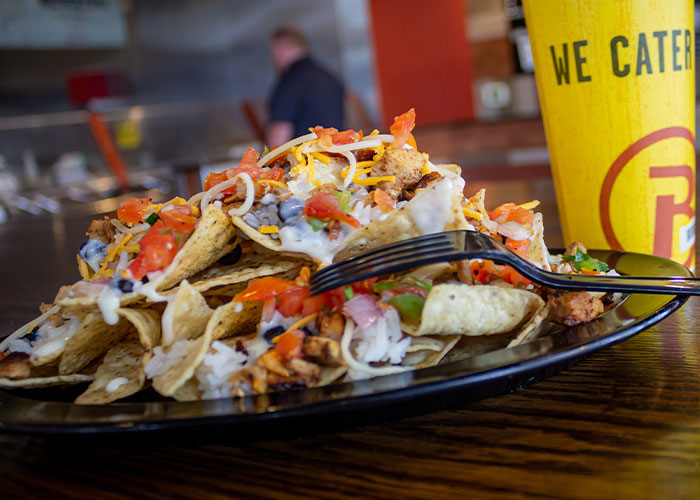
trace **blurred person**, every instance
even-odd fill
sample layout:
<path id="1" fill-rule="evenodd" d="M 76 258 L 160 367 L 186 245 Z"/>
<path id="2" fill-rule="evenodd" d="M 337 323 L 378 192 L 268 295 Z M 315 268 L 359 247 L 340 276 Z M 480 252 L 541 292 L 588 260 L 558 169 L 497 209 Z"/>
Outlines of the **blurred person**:
<path id="1" fill-rule="evenodd" d="M 269 45 L 270 56 L 279 76 L 270 98 L 268 124 L 266 130 L 267 143 L 271 146 L 283 144 L 292 138 L 308 133 L 308 128 L 318 125 L 343 129 L 344 90 L 340 81 L 323 68 L 310 57 L 307 40 L 299 30 L 290 26 L 284 26 L 279 28 L 271 35 Z"/>

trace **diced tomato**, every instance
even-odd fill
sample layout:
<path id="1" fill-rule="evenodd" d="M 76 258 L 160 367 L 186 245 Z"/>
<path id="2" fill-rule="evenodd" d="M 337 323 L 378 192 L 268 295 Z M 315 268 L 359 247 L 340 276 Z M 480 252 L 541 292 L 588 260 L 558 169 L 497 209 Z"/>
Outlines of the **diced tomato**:
<path id="1" fill-rule="evenodd" d="M 303 215 L 320 219 L 335 219 L 344 222 L 353 227 L 360 227 L 360 223 L 353 217 L 341 211 L 339 205 L 337 197 L 331 193 L 317 192 L 306 201 L 303 213 Z"/>
<path id="2" fill-rule="evenodd" d="M 135 224 L 141 222 L 145 214 L 145 211 L 152 201 L 147 198 L 138 198 L 132 197 L 124 200 L 120 203 L 120 207 L 117 211 L 117 216 L 122 222 Z"/>
<path id="3" fill-rule="evenodd" d="M 325 305 L 327 301 L 325 295 L 317 295 L 319 296 L 310 297 L 310 296 L 304 299 L 302 307 L 302 316 L 306 317 L 307 316 L 319 312 L 323 305 Z"/>
<path id="4" fill-rule="evenodd" d="M 358 132 L 350 129 L 340 132 L 335 128 L 325 128 L 317 125 L 313 130 L 316 134 L 320 145 L 326 148 L 336 145 L 341 145 L 356 142 L 362 139 L 363 137 L 362 131 Z"/>
<path id="5" fill-rule="evenodd" d="M 148 273 L 165 269 L 173 260 L 177 252 L 177 242 L 174 234 L 170 232 L 163 234 L 153 233 L 153 228 L 139 243 L 141 247 L 140 252 L 128 267 L 134 279 L 140 280 Z"/>
<path id="6" fill-rule="evenodd" d="M 412 108 L 404 113 L 395 117 L 394 122 L 390 128 L 390 133 L 394 138 L 394 142 L 393 144 L 396 149 L 401 148 L 407 141 L 409 136 L 415 125 L 415 119 L 416 117 L 414 108 Z"/>
<path id="7" fill-rule="evenodd" d="M 300 288 L 295 282 L 273 277 L 264 277 L 252 281 L 247 288 L 234 296 L 233 301 L 241 302 L 258 301 L 264 301 L 270 298 L 278 297 L 288 290 Z"/>
<path id="8" fill-rule="evenodd" d="M 228 178 L 226 171 L 218 173 L 209 173 L 205 179 L 203 188 L 206 192 L 214 186 L 219 184 L 229 179 Z M 236 191 L 236 186 L 234 185 L 223 191 L 224 194 L 234 194 Z"/>
<path id="9" fill-rule="evenodd" d="M 505 242 L 506 246 L 512 250 L 521 257 L 529 260 L 529 256 L 530 244 L 529 240 L 514 240 L 507 237 Z"/>
<path id="10" fill-rule="evenodd" d="M 412 147 L 417 151 L 418 150 L 416 141 L 412 133 L 410 133 L 406 142 L 406 144 L 410 145 Z"/>
<path id="11" fill-rule="evenodd" d="M 165 226 L 166 227 L 174 230 L 182 235 L 187 235 L 196 229 L 197 219 L 192 215 L 193 211 L 191 205 L 169 205 L 160 210 L 159 216 Z"/>
<path id="12" fill-rule="evenodd" d="M 323 295 L 327 305 L 333 310 L 341 310 L 347 299 L 343 288 L 339 288 L 324 293 Z"/>
<path id="13" fill-rule="evenodd" d="M 368 294 L 368 295 L 373 293 L 373 287 L 376 282 L 378 278 L 374 277 L 357 282 L 351 284 L 351 287 L 354 293 L 364 294 Z"/>
<path id="14" fill-rule="evenodd" d="M 385 211 L 389 211 L 393 210 L 394 206 L 394 201 L 392 197 L 387 193 L 378 187 L 373 193 L 373 200 L 381 210 Z"/>
<path id="15" fill-rule="evenodd" d="M 527 286 L 531 282 L 526 278 L 509 266 L 505 265 L 496 265 L 492 260 L 484 260 L 480 262 L 476 261 L 472 261 L 470 265 L 474 279 L 480 283 L 486 284 L 495 279 L 499 278 L 516 286 Z"/>
<path id="16" fill-rule="evenodd" d="M 258 178 L 261 179 L 267 179 L 272 180 L 279 181 L 283 178 L 284 174 L 284 169 L 277 167 L 269 169 L 265 170 L 264 169 Z"/>
<path id="17" fill-rule="evenodd" d="M 599 275 L 602 274 L 598 271 L 590 270 L 583 267 L 581 267 L 581 270 L 583 274 L 592 275 Z"/>
<path id="18" fill-rule="evenodd" d="M 298 315 L 302 312 L 304 300 L 310 295 L 307 287 L 296 288 L 290 289 L 281 294 L 277 306 L 277 308 L 282 315 L 286 317 L 292 317 Z"/>
<path id="19" fill-rule="evenodd" d="M 490 219 L 499 223 L 503 223 L 509 221 L 514 221 L 524 225 L 528 225 L 532 223 L 534 218 L 534 213 L 530 210 L 518 206 L 513 203 L 507 203 L 498 207 L 488 214 Z"/>
<path id="20" fill-rule="evenodd" d="M 344 131 L 336 133 L 331 136 L 333 145 L 339 145 L 348 144 L 360 141 L 362 138 L 362 133 L 351 129 L 349 129 Z"/>
<path id="21" fill-rule="evenodd" d="M 284 361 L 295 358 L 300 358 L 301 356 L 305 335 L 303 331 L 299 330 L 292 330 L 281 335 L 277 340 L 275 344 L 274 350 Z"/>
<path id="22" fill-rule="evenodd" d="M 255 179 L 263 170 L 257 164 L 260 157 L 259 153 L 253 148 L 249 147 L 244 154 L 238 166 L 237 167 L 228 169 L 226 173 L 228 178 L 232 178 L 241 173 L 246 173 L 250 175 L 251 179 Z"/>

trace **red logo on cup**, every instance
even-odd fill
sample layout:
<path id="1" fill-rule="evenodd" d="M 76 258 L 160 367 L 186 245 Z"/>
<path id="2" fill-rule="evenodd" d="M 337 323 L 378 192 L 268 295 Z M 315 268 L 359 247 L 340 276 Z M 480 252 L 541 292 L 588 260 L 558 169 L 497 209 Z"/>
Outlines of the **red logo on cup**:
<path id="1" fill-rule="evenodd" d="M 682 203 L 675 203 L 673 195 L 657 195 L 654 244 L 654 254 L 670 258 L 672 253 L 673 229 L 673 216 L 681 214 L 687 215 L 691 219 L 695 214 L 690 204 L 693 197 L 695 184 L 692 169 L 689 165 L 679 165 L 675 166 L 656 166 L 650 167 L 649 178 L 662 178 L 681 177 L 686 179 L 689 188 L 687 197 Z M 599 209 L 603 231 L 607 242 L 613 250 L 624 250 L 613 230 L 610 214 L 610 202 L 612 190 L 616 180 L 626 165 L 639 153 L 648 147 L 663 140 L 673 138 L 680 138 L 688 140 L 694 148 L 694 137 L 689 129 L 682 127 L 668 127 L 651 133 L 643 137 L 632 144 L 613 162 L 607 173 L 602 186 L 599 201 Z M 686 265 L 692 261 L 692 251 L 690 256 Z"/>

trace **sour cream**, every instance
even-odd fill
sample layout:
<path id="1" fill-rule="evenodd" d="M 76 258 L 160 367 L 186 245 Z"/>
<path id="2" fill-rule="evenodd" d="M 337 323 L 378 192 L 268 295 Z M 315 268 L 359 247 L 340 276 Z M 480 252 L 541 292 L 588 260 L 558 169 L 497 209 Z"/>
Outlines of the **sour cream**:
<path id="1" fill-rule="evenodd" d="M 116 391 L 120 387 L 124 385 L 129 382 L 129 379 L 125 377 L 120 377 L 113 379 L 108 382 L 105 387 L 106 392 L 111 393 Z"/>
<path id="2" fill-rule="evenodd" d="M 429 234 L 443 231 L 451 216 L 452 200 L 453 198 L 451 193 L 453 185 L 450 179 L 445 178 L 418 192 L 415 197 L 405 206 L 419 231 L 423 234 Z"/>

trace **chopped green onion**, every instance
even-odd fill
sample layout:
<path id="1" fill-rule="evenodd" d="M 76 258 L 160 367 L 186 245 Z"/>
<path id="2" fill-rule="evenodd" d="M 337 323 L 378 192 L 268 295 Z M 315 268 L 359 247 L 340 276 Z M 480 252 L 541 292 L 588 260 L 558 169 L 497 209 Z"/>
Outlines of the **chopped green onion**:
<path id="1" fill-rule="evenodd" d="M 159 219 L 159 215 L 155 212 L 154 212 L 148 216 L 145 220 L 149 225 L 153 226 L 158 219 Z"/>
<path id="2" fill-rule="evenodd" d="M 420 319 L 425 301 L 425 299 L 419 296 L 411 294 L 402 294 L 394 297 L 389 301 L 389 304 L 395 307 L 403 320 L 413 320 Z"/>
<path id="3" fill-rule="evenodd" d="M 263 157 L 269 153 L 270 151 L 270 150 L 267 145 L 264 145 L 264 148 L 261 157 Z"/>
<path id="4" fill-rule="evenodd" d="M 316 218 L 312 217 L 307 217 L 307 221 L 313 230 L 313 231 L 317 232 L 323 229 L 327 226 L 328 223 Z"/>
<path id="5" fill-rule="evenodd" d="M 353 295 L 353 291 L 351 286 L 347 286 L 344 291 L 346 299 L 348 300 L 352 299 Z"/>

